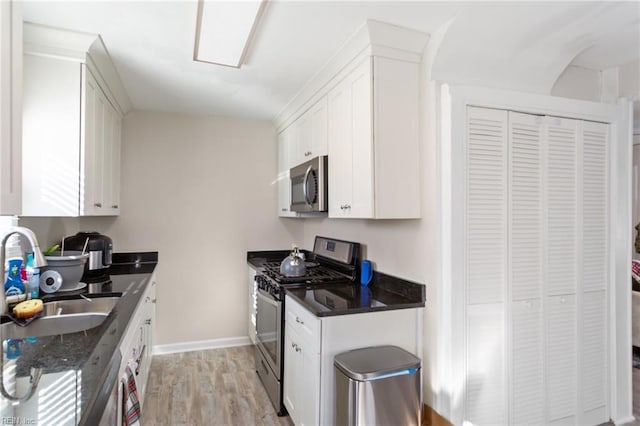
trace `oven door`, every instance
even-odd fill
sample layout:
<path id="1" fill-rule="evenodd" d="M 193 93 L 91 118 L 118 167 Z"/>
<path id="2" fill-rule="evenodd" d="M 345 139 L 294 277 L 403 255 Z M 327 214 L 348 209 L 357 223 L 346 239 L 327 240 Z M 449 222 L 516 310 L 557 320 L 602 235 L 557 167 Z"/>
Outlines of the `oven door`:
<path id="1" fill-rule="evenodd" d="M 277 379 L 281 379 L 281 374 L 280 370 L 281 362 L 282 334 L 282 302 L 274 299 L 271 295 L 259 288 L 257 294 L 256 320 L 257 338 L 257 344 Z"/>

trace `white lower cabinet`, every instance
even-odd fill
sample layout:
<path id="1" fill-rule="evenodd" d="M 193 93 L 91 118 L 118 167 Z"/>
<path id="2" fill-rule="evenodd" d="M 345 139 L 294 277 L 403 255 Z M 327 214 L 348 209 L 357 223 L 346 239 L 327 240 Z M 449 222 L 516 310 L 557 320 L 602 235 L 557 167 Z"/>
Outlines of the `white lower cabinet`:
<path id="1" fill-rule="evenodd" d="M 284 403 L 294 424 L 299 425 L 319 425 L 319 390 L 320 364 L 319 339 L 313 339 L 305 338 L 297 332 L 295 327 L 287 324 L 285 332 L 285 352 Z"/>
<path id="2" fill-rule="evenodd" d="M 285 299 L 284 374 L 284 403 L 294 424 L 299 425 L 334 425 L 335 381 L 333 362 L 335 355 L 348 350 L 377 345 L 396 345 L 422 358 L 422 340 L 423 308 L 394 310 L 378 312 L 324 317 L 317 317 L 295 299 L 288 295 Z M 313 298 L 313 291 L 308 291 L 308 297 Z"/>
<path id="3" fill-rule="evenodd" d="M 124 376 L 126 365 L 131 365 L 130 361 L 137 361 L 137 371 L 134 371 L 140 404 L 143 405 L 151 364 L 153 347 L 155 339 L 155 335 L 156 277 L 153 273 L 137 308 L 133 314 L 121 343 L 120 349 L 122 356 L 122 361 L 119 378 Z"/>

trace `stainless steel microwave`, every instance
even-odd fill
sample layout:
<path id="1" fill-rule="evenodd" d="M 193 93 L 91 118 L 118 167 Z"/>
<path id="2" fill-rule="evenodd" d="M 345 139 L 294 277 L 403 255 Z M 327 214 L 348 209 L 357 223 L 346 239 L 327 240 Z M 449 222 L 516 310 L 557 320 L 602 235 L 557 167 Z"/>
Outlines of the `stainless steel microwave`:
<path id="1" fill-rule="evenodd" d="M 290 169 L 291 195 L 291 211 L 298 212 L 326 212 L 328 209 L 328 161 L 327 156 L 319 156 Z"/>

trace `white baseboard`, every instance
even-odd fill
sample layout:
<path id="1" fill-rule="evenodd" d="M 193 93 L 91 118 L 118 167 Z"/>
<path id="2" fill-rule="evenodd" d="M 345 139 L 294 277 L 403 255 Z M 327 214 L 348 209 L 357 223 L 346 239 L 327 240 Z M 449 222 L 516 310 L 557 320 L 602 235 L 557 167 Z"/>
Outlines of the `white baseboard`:
<path id="1" fill-rule="evenodd" d="M 635 417 L 631 416 L 629 417 L 623 418 L 615 421 L 614 424 L 617 425 L 622 425 L 634 422 L 635 421 Z"/>
<path id="2" fill-rule="evenodd" d="M 218 339 L 198 341 L 177 343 L 173 344 L 155 345 L 153 348 L 153 355 L 159 355 L 177 353 L 203 350 L 224 348 L 250 345 L 251 342 L 248 336 L 243 336 L 239 337 L 225 338 Z"/>

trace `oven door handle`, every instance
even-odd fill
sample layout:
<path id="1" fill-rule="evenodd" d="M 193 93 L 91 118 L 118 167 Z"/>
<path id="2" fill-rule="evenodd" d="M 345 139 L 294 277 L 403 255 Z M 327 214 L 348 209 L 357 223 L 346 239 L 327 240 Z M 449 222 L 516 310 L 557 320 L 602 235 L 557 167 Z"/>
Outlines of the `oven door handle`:
<path id="1" fill-rule="evenodd" d="M 277 308 L 279 302 L 273 298 L 270 294 L 261 289 L 258 289 L 257 295 L 260 299 L 273 306 Z"/>

